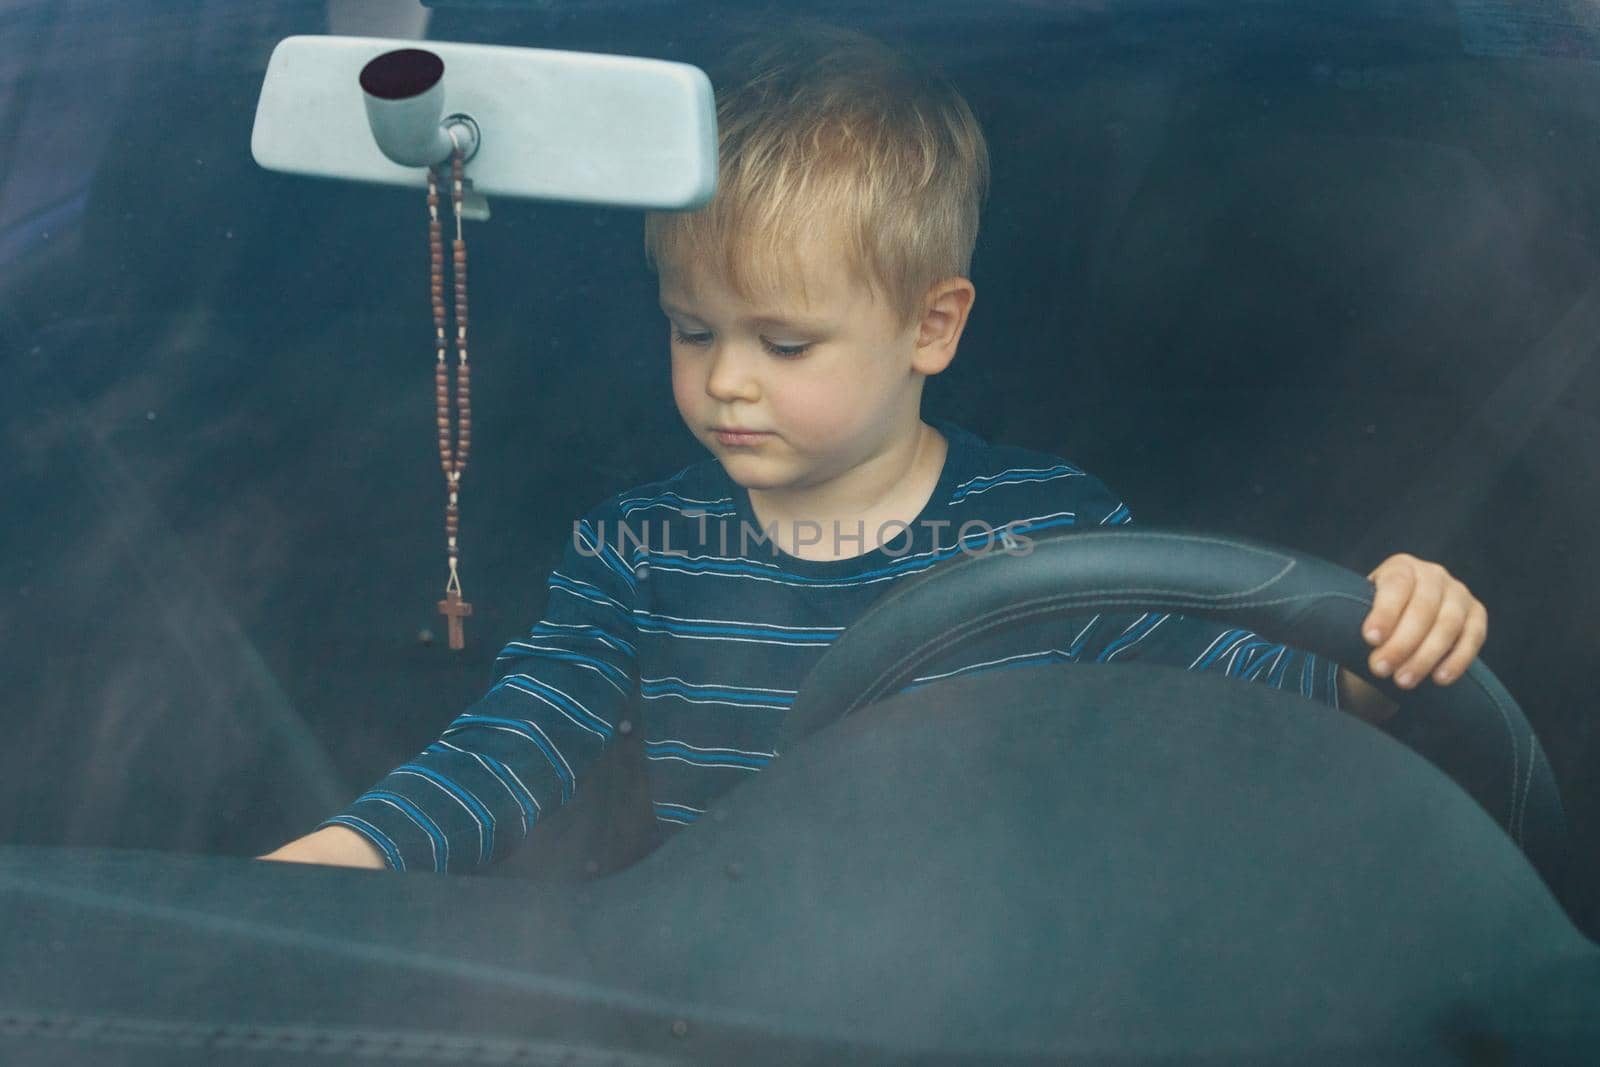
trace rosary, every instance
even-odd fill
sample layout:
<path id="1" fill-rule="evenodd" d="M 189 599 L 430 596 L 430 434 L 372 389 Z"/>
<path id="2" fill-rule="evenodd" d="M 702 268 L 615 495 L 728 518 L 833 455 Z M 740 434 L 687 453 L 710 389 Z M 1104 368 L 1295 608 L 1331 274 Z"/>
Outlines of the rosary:
<path id="1" fill-rule="evenodd" d="M 468 307 L 466 284 L 467 250 L 462 236 L 463 180 L 463 155 L 459 144 L 452 153 L 452 205 L 457 229 L 453 243 L 454 309 L 458 360 L 456 370 L 456 429 L 452 448 L 451 415 L 447 361 L 449 342 L 446 331 L 442 228 L 439 213 L 438 175 L 433 167 L 428 167 L 428 198 L 431 265 L 431 296 L 436 338 L 435 388 L 439 448 L 448 496 L 445 521 L 449 570 L 444 599 L 437 603 L 438 610 L 448 619 L 448 647 L 454 651 L 464 648 L 463 619 L 472 614 L 472 606 L 462 598 L 458 569 L 459 492 L 461 476 L 466 467 L 471 441 L 470 384 L 467 343 Z"/>

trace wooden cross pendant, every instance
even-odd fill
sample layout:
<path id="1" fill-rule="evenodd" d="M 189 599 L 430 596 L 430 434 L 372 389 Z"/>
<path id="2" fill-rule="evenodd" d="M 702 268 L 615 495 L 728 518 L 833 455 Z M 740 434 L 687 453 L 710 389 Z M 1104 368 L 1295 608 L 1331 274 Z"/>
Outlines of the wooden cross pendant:
<path id="1" fill-rule="evenodd" d="M 453 650 L 460 650 L 464 648 L 464 638 L 463 619 L 472 614 L 472 605 L 462 600 L 460 593 L 455 590 L 450 590 L 445 599 L 438 602 L 438 610 L 448 618 L 448 647 Z"/>

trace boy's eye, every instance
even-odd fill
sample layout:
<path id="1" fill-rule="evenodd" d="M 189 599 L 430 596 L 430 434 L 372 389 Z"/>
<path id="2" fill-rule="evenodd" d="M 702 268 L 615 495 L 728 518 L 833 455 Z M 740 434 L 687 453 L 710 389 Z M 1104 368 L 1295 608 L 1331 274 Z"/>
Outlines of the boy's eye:
<path id="1" fill-rule="evenodd" d="M 765 350 L 775 356 L 786 358 L 794 358 L 802 355 L 812 347 L 812 342 L 789 344 L 781 344 L 763 337 L 761 342 Z M 673 326 L 672 337 L 676 343 L 698 347 L 706 347 L 711 343 L 713 335 L 708 331 L 689 332 Z"/>
<path id="2" fill-rule="evenodd" d="M 789 345 L 779 344 L 763 337 L 762 342 L 767 351 L 774 355 L 782 357 L 796 357 L 805 353 L 812 346 L 809 342 Z"/>

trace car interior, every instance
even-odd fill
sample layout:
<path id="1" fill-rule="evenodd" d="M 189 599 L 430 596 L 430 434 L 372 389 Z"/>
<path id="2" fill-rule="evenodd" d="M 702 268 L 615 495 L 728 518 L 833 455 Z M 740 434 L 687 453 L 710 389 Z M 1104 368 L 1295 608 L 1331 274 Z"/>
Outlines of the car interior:
<path id="1" fill-rule="evenodd" d="M 18 0 L 0 4 L 0 466 L 0 676 L 0 892 L 3 896 L 0 1058 L 8 1062 L 675 1062 L 1592 1062 L 1600 1047 L 1600 734 L 1589 696 L 1600 537 L 1600 21 L 1579 4 L 1485 0 L 1026 0 L 773 6 L 748 0 L 284 0 Z M 925 598 L 832 650 L 808 738 L 695 827 L 665 840 L 649 815 L 637 738 L 619 741 L 575 800 L 507 861 L 472 877 L 392 876 L 251 862 L 319 822 L 423 745 L 492 683 L 495 651 L 533 623 L 574 519 L 619 488 L 664 476 L 705 455 L 671 406 L 665 334 L 636 209 L 501 197 L 465 230 L 472 254 L 475 442 L 462 500 L 462 583 L 474 605 L 462 651 L 444 641 L 423 190 L 273 172 L 251 157 L 251 127 L 273 47 L 293 34 L 472 43 L 649 57 L 712 69 L 730 42 L 796 13 L 864 31 L 935 63 L 969 99 L 987 134 L 994 173 L 972 273 L 979 297 L 957 361 L 927 386 L 925 411 L 990 439 L 1065 456 L 1111 485 L 1154 540 L 1112 546 L 1099 573 L 1062 537 L 1012 580 L 981 561 L 903 592 Z M 1301 607 L 1265 623 L 1353 661 L 1361 644 L 1330 635 L 1378 562 L 1397 550 L 1444 562 L 1489 608 L 1490 634 L 1475 673 L 1450 691 L 1406 697 L 1390 731 L 1254 686 L 1153 667 L 1030 667 L 895 693 L 891 645 L 949 639 L 976 616 L 1047 588 L 1067 611 L 1098 575 L 1195 577 L 1185 610 L 1259 584 L 1245 558 L 1293 561 Z M 1190 536 L 1232 547 L 1199 557 Z"/>

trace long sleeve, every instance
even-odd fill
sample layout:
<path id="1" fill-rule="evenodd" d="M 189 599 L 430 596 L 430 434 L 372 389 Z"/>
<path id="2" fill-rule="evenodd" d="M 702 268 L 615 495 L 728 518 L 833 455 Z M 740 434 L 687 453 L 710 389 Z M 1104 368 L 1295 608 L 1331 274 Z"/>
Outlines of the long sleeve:
<path id="1" fill-rule="evenodd" d="M 1117 613 L 1082 620 L 1083 629 L 1074 640 L 1075 659 L 1082 662 L 1126 662 L 1136 660 L 1166 664 L 1261 683 L 1337 707 L 1337 664 L 1311 653 L 1263 638 L 1256 633 L 1201 618 L 1160 613 L 1131 614 Z"/>
<path id="2" fill-rule="evenodd" d="M 549 578 L 546 612 L 525 638 L 507 644 L 496 660 L 497 683 L 431 744 L 325 823 L 346 826 L 372 841 L 392 869 L 463 872 L 488 863 L 518 845 L 537 821 L 571 799 L 585 767 L 608 746 L 638 687 L 634 611 L 639 589 L 631 569 L 604 540 L 604 522 L 591 519 L 578 523 L 561 565 Z"/>

